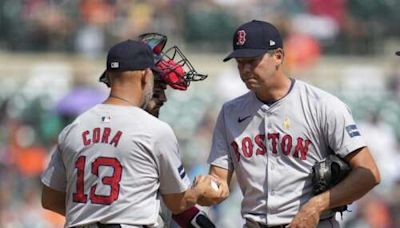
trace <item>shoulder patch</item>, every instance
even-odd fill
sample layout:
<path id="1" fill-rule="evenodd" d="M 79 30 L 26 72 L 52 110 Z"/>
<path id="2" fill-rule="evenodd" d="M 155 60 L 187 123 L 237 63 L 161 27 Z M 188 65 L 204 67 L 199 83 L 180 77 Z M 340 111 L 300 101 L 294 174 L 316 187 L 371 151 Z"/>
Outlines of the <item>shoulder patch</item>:
<path id="1" fill-rule="evenodd" d="M 350 137 L 361 136 L 361 135 L 355 124 L 351 124 L 351 125 L 346 126 L 346 130 Z"/>
<path id="2" fill-rule="evenodd" d="M 178 172 L 181 178 L 182 178 L 183 180 L 186 175 L 183 165 L 180 165 L 178 168 Z"/>

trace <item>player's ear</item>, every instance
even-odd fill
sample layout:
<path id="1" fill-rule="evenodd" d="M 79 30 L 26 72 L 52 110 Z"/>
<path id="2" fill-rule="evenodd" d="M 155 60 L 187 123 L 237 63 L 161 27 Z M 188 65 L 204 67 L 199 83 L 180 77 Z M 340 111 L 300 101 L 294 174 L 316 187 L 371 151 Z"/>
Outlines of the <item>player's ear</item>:
<path id="1" fill-rule="evenodd" d="M 279 48 L 275 50 L 275 58 L 277 61 L 277 66 L 275 67 L 279 68 L 277 67 L 283 63 L 284 55 L 284 50 L 281 48 Z"/>
<path id="2" fill-rule="evenodd" d="M 146 69 L 142 71 L 141 72 L 141 76 L 140 74 L 141 79 L 141 83 L 143 89 L 144 88 L 149 84 L 153 84 L 154 78 L 152 70 L 149 68 Z"/>
<path id="3" fill-rule="evenodd" d="M 277 59 L 282 61 L 284 57 L 284 52 L 282 48 L 279 48 L 275 50 L 275 56 Z"/>

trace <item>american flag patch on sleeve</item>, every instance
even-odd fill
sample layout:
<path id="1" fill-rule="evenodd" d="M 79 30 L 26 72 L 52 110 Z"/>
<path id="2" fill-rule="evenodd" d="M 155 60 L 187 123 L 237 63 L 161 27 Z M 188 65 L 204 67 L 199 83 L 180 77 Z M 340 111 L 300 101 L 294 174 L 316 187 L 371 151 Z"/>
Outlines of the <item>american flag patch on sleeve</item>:
<path id="1" fill-rule="evenodd" d="M 346 130 L 350 137 L 360 136 L 361 135 L 355 124 L 350 125 L 346 126 Z"/>
<path id="2" fill-rule="evenodd" d="M 186 175 L 183 165 L 182 165 L 178 167 L 178 172 L 181 178 L 183 179 Z"/>

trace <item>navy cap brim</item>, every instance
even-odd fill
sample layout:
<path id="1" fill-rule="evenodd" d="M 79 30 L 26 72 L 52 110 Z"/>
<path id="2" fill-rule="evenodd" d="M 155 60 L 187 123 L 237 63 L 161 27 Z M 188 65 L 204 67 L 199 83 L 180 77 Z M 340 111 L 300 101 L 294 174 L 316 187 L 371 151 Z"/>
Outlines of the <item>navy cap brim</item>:
<path id="1" fill-rule="evenodd" d="M 395 54 L 399 56 L 400 56 L 400 51 L 397 51 Z"/>
<path id="2" fill-rule="evenodd" d="M 245 48 L 247 49 L 238 49 L 232 52 L 226 57 L 222 60 L 225 62 L 228 61 L 233 58 L 249 58 L 256 57 L 260 56 L 264 54 L 269 50 L 265 49 L 249 49 Z"/>
<path id="3" fill-rule="evenodd" d="M 110 87 L 109 82 L 109 81 L 106 76 L 107 70 L 105 70 L 101 75 L 99 79 L 99 81 L 104 83 L 109 87 Z"/>

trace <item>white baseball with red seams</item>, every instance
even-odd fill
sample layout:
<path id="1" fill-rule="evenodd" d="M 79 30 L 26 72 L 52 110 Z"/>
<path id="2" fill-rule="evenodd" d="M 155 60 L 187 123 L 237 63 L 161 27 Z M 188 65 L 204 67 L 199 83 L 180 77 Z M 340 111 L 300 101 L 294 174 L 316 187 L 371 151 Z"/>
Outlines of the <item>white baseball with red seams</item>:
<path id="1" fill-rule="evenodd" d="M 367 146 L 359 133 L 348 107 L 336 97 L 302 81 L 292 79 L 292 86 L 288 94 L 279 100 L 269 105 L 262 102 L 257 98 L 254 92 L 249 92 L 224 104 L 220 112 L 214 131 L 212 146 L 208 161 L 211 165 L 230 170 L 236 172 L 237 181 L 244 196 L 241 211 L 243 218 L 270 225 L 289 224 L 300 208 L 312 195 L 311 174 L 313 165 L 324 158 L 330 153 L 335 153 L 342 157 L 359 148 Z"/>
<path id="2" fill-rule="evenodd" d="M 211 187 L 216 191 L 218 191 L 219 190 L 219 186 L 217 182 L 213 180 L 211 180 Z"/>

